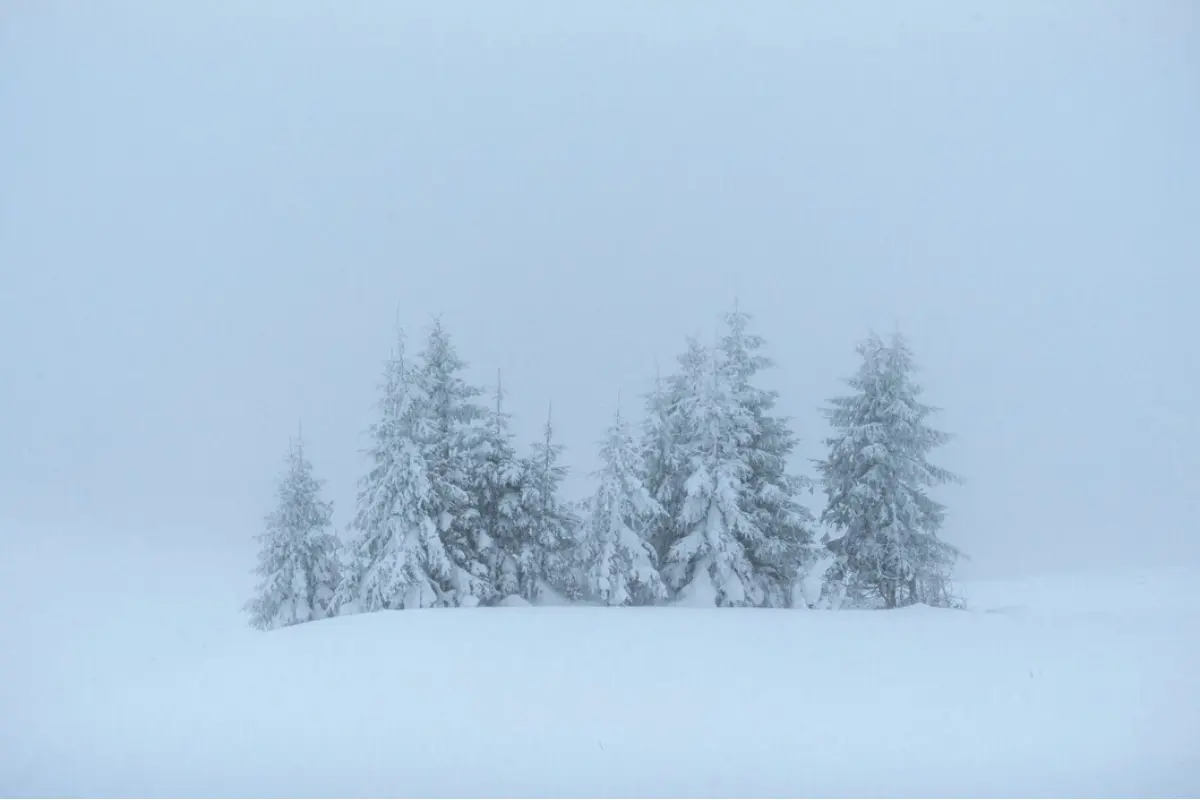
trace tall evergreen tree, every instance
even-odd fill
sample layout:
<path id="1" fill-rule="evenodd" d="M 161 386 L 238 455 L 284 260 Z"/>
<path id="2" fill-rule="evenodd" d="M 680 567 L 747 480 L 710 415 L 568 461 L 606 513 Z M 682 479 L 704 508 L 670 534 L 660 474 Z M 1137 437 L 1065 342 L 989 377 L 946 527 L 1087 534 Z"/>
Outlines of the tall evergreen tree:
<path id="1" fill-rule="evenodd" d="M 331 531 L 332 505 L 319 499 L 322 482 L 314 478 L 311 465 L 304 453 L 302 436 L 292 442 L 287 455 L 286 469 L 279 483 L 277 508 L 267 516 L 265 531 L 256 538 L 261 544 L 257 573 L 260 578 L 256 597 L 247 604 L 252 626 L 265 630 L 321 619 L 329 614 L 331 597 L 339 577 L 337 567 L 337 540 Z"/>
<path id="2" fill-rule="evenodd" d="M 762 337 L 748 332 L 751 315 L 736 309 L 725 316 L 726 331 L 720 342 L 720 355 L 728 378 L 730 398 L 749 419 L 744 439 L 738 438 L 738 446 L 749 469 L 741 485 L 739 505 L 763 536 L 753 539 L 749 556 L 758 571 L 769 577 L 768 606 L 784 606 L 792 604 L 791 592 L 812 556 L 814 517 L 800 499 L 803 493 L 811 492 L 811 481 L 788 472 L 788 461 L 798 443 L 787 418 L 773 414 L 779 393 L 754 386 L 754 381 L 759 371 L 772 367 L 774 363 L 761 353 L 765 343 Z"/>
<path id="3" fill-rule="evenodd" d="M 488 413 L 472 463 L 472 505 L 477 514 L 473 519 L 476 527 L 474 539 L 488 567 L 488 578 L 497 600 L 522 592 L 522 580 L 520 559 L 527 546 L 527 527 L 522 500 L 525 476 L 522 463 L 515 452 L 509 427 L 510 415 L 503 410 L 503 387 L 498 375 L 493 409 Z"/>
<path id="4" fill-rule="evenodd" d="M 541 439 L 534 443 L 533 452 L 526 461 L 522 500 L 525 511 L 526 537 L 518 559 L 522 597 L 535 603 L 547 587 L 574 599 L 580 596 L 581 590 L 575 569 L 575 553 L 580 521 L 571 508 L 560 496 L 560 486 L 567 476 L 567 469 L 560 463 L 563 449 L 555 440 L 552 419 L 548 416 Z"/>
<path id="5" fill-rule="evenodd" d="M 754 420 L 733 394 L 729 372 L 717 350 L 705 348 L 693 339 L 682 361 L 685 370 L 674 380 L 673 421 L 686 467 L 681 512 L 662 567 L 663 576 L 680 601 L 703 605 L 739 606 L 767 604 L 772 594 L 768 576 L 757 570 L 751 553 L 763 547 L 764 533 L 740 505 L 752 471 L 745 453 L 754 433 Z"/>
<path id="6" fill-rule="evenodd" d="M 496 591 L 492 578 L 492 543 L 482 530 L 475 489 L 477 468 L 487 432 L 487 411 L 474 400 L 482 394 L 481 390 L 467 383 L 462 374 L 466 368 L 439 319 L 431 328 L 420 366 L 413 378 L 428 411 L 421 418 L 420 439 L 427 468 L 432 515 L 453 567 L 451 580 L 454 605 L 473 605 L 494 599 Z"/>
<path id="7" fill-rule="evenodd" d="M 589 503 L 584 539 L 588 562 L 585 595 L 608 605 L 639 605 L 650 604 L 666 597 L 666 589 L 655 566 L 656 556 L 648 539 L 650 524 L 663 512 L 644 485 L 640 460 L 629 426 L 618 412 L 602 446 L 598 490 Z"/>
<path id="8" fill-rule="evenodd" d="M 957 480 L 953 474 L 926 461 L 930 450 L 948 441 L 949 435 L 931 428 L 925 421 L 936 409 L 920 402 L 921 388 L 913 379 L 914 361 L 905 339 L 897 332 L 889 345 L 873 334 L 856 349 L 863 360 L 858 372 L 846 382 L 856 393 L 832 399 L 826 414 L 836 433 L 827 440 L 829 456 L 818 465 L 828 502 L 821 519 L 841 534 L 826 544 L 838 558 L 827 576 L 827 591 L 836 594 L 848 590 L 854 600 L 879 603 L 889 608 L 916 602 L 943 604 L 947 601 L 946 582 L 959 551 L 937 537 L 946 509 L 928 495 L 927 488 Z"/>
<path id="9" fill-rule="evenodd" d="M 726 330 L 713 348 L 706 348 L 693 338 L 680 360 L 680 371 L 651 396 L 643 447 L 649 487 L 665 510 L 652 535 L 667 584 L 692 602 L 713 602 L 723 605 L 788 606 L 811 555 L 813 518 L 800 496 L 812 486 L 806 479 L 788 473 L 788 460 L 797 445 L 786 418 L 774 413 L 778 394 L 754 385 L 759 371 L 773 364 L 761 352 L 765 342 L 748 330 L 750 316 L 737 310 L 725 316 Z"/>
<path id="10" fill-rule="evenodd" d="M 386 365 L 380 404 L 381 419 L 371 427 L 370 470 L 360 482 L 354 526 L 355 535 L 348 547 L 348 562 L 334 601 L 335 606 L 351 612 L 438 606 L 454 602 L 451 588 L 454 570 L 441 538 L 443 508 L 433 482 L 426 453 L 429 434 L 427 398 L 415 383 L 416 374 L 406 360 L 403 334 L 398 332 L 397 348 Z"/>
<path id="11" fill-rule="evenodd" d="M 711 365 L 712 353 L 693 337 L 689 337 L 685 352 L 678 357 L 679 370 L 664 382 L 656 375 L 655 389 L 648 399 L 648 412 L 643 432 L 642 453 L 646 486 L 663 511 L 652 524 L 649 538 L 661 564 L 666 564 L 671 546 L 686 534 L 682 520 L 687 481 L 693 470 L 689 448 L 695 438 L 694 403 L 697 387 L 704 385 L 706 375 Z"/>
<path id="12" fill-rule="evenodd" d="M 678 522 L 682 513 L 683 485 L 686 473 L 682 449 L 679 445 L 682 439 L 681 425 L 683 421 L 679 409 L 678 387 L 675 379 L 665 383 L 656 372 L 654 390 L 646 397 L 646 413 L 642 429 L 641 452 L 646 488 L 661 510 L 650 524 L 648 538 L 660 562 L 664 559 L 671 542 L 678 534 Z"/>

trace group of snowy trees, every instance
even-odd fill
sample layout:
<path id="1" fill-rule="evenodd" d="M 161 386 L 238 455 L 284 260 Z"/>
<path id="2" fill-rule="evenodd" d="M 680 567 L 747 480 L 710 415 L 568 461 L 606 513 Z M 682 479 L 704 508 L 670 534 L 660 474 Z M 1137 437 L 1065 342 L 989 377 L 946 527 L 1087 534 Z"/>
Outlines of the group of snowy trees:
<path id="1" fill-rule="evenodd" d="M 788 471 L 797 442 L 787 418 L 776 413 L 777 394 L 756 386 L 757 373 L 770 366 L 761 338 L 749 332 L 750 315 L 737 311 L 726 315 L 724 333 L 711 347 L 690 339 L 675 374 L 656 382 L 640 432 L 618 411 L 602 441 L 594 495 L 579 503 L 566 502 L 559 492 L 566 473 L 549 419 L 540 438 L 524 456 L 514 446 L 499 379 L 490 404 L 464 377 L 465 367 L 442 324 L 435 322 L 417 359 L 409 359 L 401 332 L 385 369 L 379 419 L 370 429 L 369 465 L 359 487 L 356 512 L 345 543 L 333 533 L 331 515 L 299 440 L 290 449 L 276 509 L 268 518 L 261 542 L 258 595 L 246 606 L 256 627 L 267 629 L 343 614 L 375 610 L 569 601 L 608 605 L 683 604 L 717 606 L 804 607 L 801 582 L 820 560 L 828 562 L 819 604 L 823 607 L 950 604 L 949 575 L 959 552 L 937 537 L 945 511 L 926 491 L 955 477 L 927 462 L 929 451 L 949 438 L 925 424 L 933 409 L 919 402 L 911 352 L 899 333 L 888 343 L 873 335 L 859 347 L 863 365 L 849 383 L 855 394 L 835 399 L 826 413 L 835 432 L 818 467 L 828 502 L 820 520 L 830 531 L 818 542 L 818 521 L 801 499 L 812 491 L 812 481 Z"/>

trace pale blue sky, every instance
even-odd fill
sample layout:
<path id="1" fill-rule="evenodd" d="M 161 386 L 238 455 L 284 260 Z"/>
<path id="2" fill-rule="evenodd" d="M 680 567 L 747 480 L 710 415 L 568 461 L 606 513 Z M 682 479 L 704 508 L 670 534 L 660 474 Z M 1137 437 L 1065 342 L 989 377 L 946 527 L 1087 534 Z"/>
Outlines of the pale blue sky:
<path id="1" fill-rule="evenodd" d="M 708 334 L 736 296 L 754 315 L 780 366 L 770 377 L 803 440 L 796 467 L 809 475 L 826 429 L 816 409 L 855 367 L 854 343 L 871 327 L 909 333 L 941 425 L 960 437 L 940 458 L 970 481 L 940 494 L 951 508 L 946 535 L 976 557 L 967 573 L 1001 574 L 1200 558 L 1197 489 L 1200 472 L 1200 321 L 1200 5 L 1188 2 L 608 3 L 4 2 L 0 10 L 0 536 L 37 522 L 210 537 L 214 548 L 251 536 L 269 505 L 287 439 L 302 418 L 312 457 L 346 523 L 375 390 L 397 312 L 415 338 L 440 313 L 481 383 L 503 368 L 521 442 L 534 437 L 551 400 L 581 491 L 619 390 L 630 412 L 660 363 L 670 365 L 688 333 Z"/>

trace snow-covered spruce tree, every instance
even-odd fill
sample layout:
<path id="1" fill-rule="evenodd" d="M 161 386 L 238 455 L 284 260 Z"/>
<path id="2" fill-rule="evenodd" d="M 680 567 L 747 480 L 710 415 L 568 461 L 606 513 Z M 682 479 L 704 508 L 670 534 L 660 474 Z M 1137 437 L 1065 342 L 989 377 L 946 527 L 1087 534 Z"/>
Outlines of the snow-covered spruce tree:
<path id="1" fill-rule="evenodd" d="M 560 462 L 563 448 L 555 441 L 552 419 L 548 416 L 542 438 L 534 443 L 533 451 L 525 462 L 525 479 L 522 485 L 522 503 L 525 513 L 525 540 L 517 558 L 521 580 L 520 595 L 530 602 L 537 602 L 548 588 L 570 599 L 579 599 L 582 589 L 575 565 L 580 523 L 571 506 L 560 498 L 560 487 L 568 472 Z"/>
<path id="2" fill-rule="evenodd" d="M 763 536 L 751 540 L 749 556 L 757 571 L 768 577 L 769 596 L 765 604 L 776 607 L 793 605 L 791 591 L 812 559 L 814 519 L 812 513 L 801 501 L 802 494 L 812 492 L 811 480 L 788 473 L 788 461 L 798 443 L 787 418 L 773 414 L 778 398 L 777 392 L 761 389 L 753 384 L 758 371 L 774 366 L 761 352 L 765 342 L 761 337 L 748 332 L 751 315 L 736 309 L 725 318 L 726 331 L 720 342 L 720 356 L 730 384 L 731 399 L 750 419 L 746 442 L 736 442 L 749 469 L 742 482 L 739 506 Z"/>
<path id="3" fill-rule="evenodd" d="M 266 517 L 265 531 L 256 537 L 261 545 L 257 570 L 260 580 L 256 596 L 246 606 L 253 627 L 265 630 L 321 619 L 329 614 L 332 594 L 338 580 L 337 540 L 331 531 L 332 505 L 318 498 L 322 482 L 314 478 L 311 465 L 304 453 L 302 438 L 298 437 L 290 446 L 285 471 L 278 486 L 278 507 Z"/>
<path id="4" fill-rule="evenodd" d="M 732 390 L 731 377 L 716 349 L 707 349 L 693 339 L 681 361 L 684 371 L 673 380 L 671 423 L 685 468 L 680 516 L 674 521 L 660 572 L 677 599 L 688 604 L 730 606 L 764 605 L 780 591 L 771 585 L 772 576 L 758 570 L 750 554 L 763 547 L 764 535 L 740 504 L 752 471 L 745 452 L 755 434 L 753 417 L 738 403 Z"/>
<path id="5" fill-rule="evenodd" d="M 565 599 L 572 601 L 584 600 L 588 581 L 587 575 L 590 567 L 590 551 L 587 540 L 587 526 L 586 521 L 590 514 L 591 496 L 566 499 L 563 504 L 565 512 L 574 520 L 573 534 L 574 538 L 570 548 L 560 558 L 556 559 L 556 566 L 563 577 L 563 586 L 562 593 Z"/>
<path id="6" fill-rule="evenodd" d="M 665 564 L 672 545 L 686 534 L 683 518 L 683 508 L 686 497 L 686 483 L 693 471 L 689 449 L 696 433 L 693 415 L 696 387 L 702 384 L 712 364 L 713 353 L 693 337 L 689 337 L 686 350 L 678 358 L 679 371 L 664 382 L 656 375 L 655 389 L 648 399 L 648 411 L 643 432 L 642 453 L 646 486 L 663 511 L 652 525 L 649 537 L 661 564 Z"/>
<path id="7" fill-rule="evenodd" d="M 482 532 L 474 489 L 477 485 L 476 474 L 483 442 L 487 432 L 487 411 L 474 400 L 483 393 L 461 376 L 467 365 L 459 356 L 441 322 L 437 320 L 430 331 L 420 366 L 413 377 L 427 410 L 421 417 L 420 439 L 428 475 L 431 513 L 453 567 L 451 579 L 452 594 L 447 598 L 451 604 L 471 606 L 492 601 L 497 596 L 490 566 L 492 543 Z"/>
<path id="8" fill-rule="evenodd" d="M 360 481 L 353 537 L 347 547 L 345 571 L 334 598 L 334 606 L 347 612 L 433 607 L 454 602 L 451 587 L 454 570 L 440 537 L 443 508 L 434 486 L 425 452 L 428 436 L 428 401 L 415 382 L 415 372 L 406 360 L 404 336 L 399 332 L 396 349 L 386 365 L 380 404 L 381 419 L 371 427 L 370 470 Z"/>
<path id="9" fill-rule="evenodd" d="M 503 386 L 498 376 L 493 409 L 489 412 L 471 463 L 471 502 L 476 514 L 470 519 L 475 528 L 473 537 L 488 568 L 488 579 L 495 592 L 493 599 L 502 599 L 514 594 L 522 594 L 521 556 L 527 544 L 525 509 L 522 503 L 524 466 L 516 455 L 509 427 L 510 416 L 503 409 Z"/>
<path id="10" fill-rule="evenodd" d="M 681 429 L 685 424 L 679 405 L 678 384 L 675 379 L 665 383 L 656 372 L 654 390 L 646 397 L 646 413 L 642 427 L 641 450 L 645 487 L 660 509 L 660 513 L 651 521 L 647 536 L 660 562 L 665 556 L 670 544 L 679 534 L 678 524 L 682 514 L 683 486 L 687 473 L 679 443 L 683 438 Z"/>
<path id="11" fill-rule="evenodd" d="M 922 390 L 913 380 L 914 365 L 911 350 L 898 332 L 889 345 L 873 334 L 857 348 L 863 363 L 855 376 L 846 381 L 856 394 L 832 399 L 826 414 L 836 433 L 828 439 L 829 457 L 818 464 L 828 502 L 821 518 L 840 534 L 826 545 L 838 558 L 827 574 L 827 595 L 845 594 L 851 602 L 879 603 L 888 608 L 919 602 L 945 605 L 948 600 L 947 579 L 959 552 L 936 536 L 944 517 L 944 507 L 929 497 L 928 488 L 958 479 L 949 472 L 927 462 L 927 455 L 935 447 L 948 441 L 949 435 L 929 427 L 925 420 L 935 409 L 918 401 Z"/>
<path id="12" fill-rule="evenodd" d="M 618 411 L 602 445 L 601 456 L 602 467 L 597 474 L 600 485 L 588 505 L 583 541 L 588 564 L 584 594 L 588 598 L 611 606 L 651 604 L 666 597 L 666 589 L 655 566 L 656 556 L 647 538 L 650 525 L 663 512 L 644 485 L 641 461 L 629 427 Z"/>

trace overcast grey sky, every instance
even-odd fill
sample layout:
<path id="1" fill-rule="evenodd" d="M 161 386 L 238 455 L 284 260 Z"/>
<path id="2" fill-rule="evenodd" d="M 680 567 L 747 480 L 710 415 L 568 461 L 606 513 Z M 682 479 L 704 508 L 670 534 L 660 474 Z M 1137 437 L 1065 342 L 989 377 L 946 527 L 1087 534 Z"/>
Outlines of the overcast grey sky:
<path id="1" fill-rule="evenodd" d="M 298 419 L 343 524 L 348 520 L 377 383 L 397 313 L 414 338 L 440 313 L 481 383 L 503 368 L 521 443 L 534 437 L 552 400 L 580 492 L 619 392 L 631 412 L 659 362 L 670 367 L 689 333 L 708 334 L 737 296 L 780 364 L 770 377 L 803 440 L 796 467 L 809 475 L 826 428 L 816 409 L 855 368 L 854 344 L 872 327 L 909 333 L 939 424 L 960 437 L 939 455 L 970 482 L 940 494 L 951 508 L 946 535 L 975 556 L 967 574 L 1004 574 L 1200 558 L 1197 487 L 1200 476 L 1200 320 L 1200 5 L 1193 2 L 632 3 L 7 2 L 0 16 L 0 536 L 51 520 L 85 531 L 152 530 L 164 537 L 210 537 L 214 548 L 255 533 Z"/>

